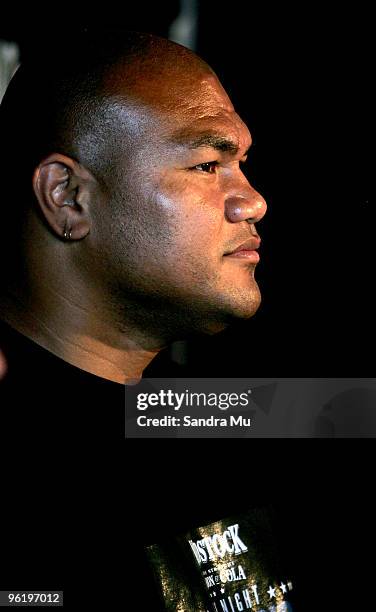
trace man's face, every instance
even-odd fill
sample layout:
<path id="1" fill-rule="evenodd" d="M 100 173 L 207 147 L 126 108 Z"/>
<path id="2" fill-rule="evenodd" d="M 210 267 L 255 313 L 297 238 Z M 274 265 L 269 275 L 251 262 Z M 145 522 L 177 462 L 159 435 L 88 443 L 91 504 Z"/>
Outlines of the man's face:
<path id="1" fill-rule="evenodd" d="M 259 239 L 254 224 L 262 218 L 266 211 L 265 201 L 250 185 L 242 172 L 241 165 L 251 144 L 250 132 L 236 113 L 227 95 L 214 75 L 209 72 L 196 69 L 179 80 L 175 74 L 169 79 L 141 81 L 134 94 L 133 103 L 124 109 L 123 118 L 128 134 L 126 150 L 119 164 L 117 183 L 113 185 L 109 214 L 99 216 L 102 267 L 108 281 L 125 300 L 148 303 L 150 307 L 180 318 L 180 325 L 208 331 L 220 330 L 234 317 L 247 318 L 254 314 L 260 304 L 260 293 L 254 277 Z M 233 254 L 244 243 L 244 249 Z"/>

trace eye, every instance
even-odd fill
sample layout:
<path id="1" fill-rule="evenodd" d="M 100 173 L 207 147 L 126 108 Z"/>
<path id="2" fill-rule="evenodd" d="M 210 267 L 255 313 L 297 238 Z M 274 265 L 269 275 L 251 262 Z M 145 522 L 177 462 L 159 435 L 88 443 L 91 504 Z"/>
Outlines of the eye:
<path id="1" fill-rule="evenodd" d="M 212 174 L 214 174 L 219 164 L 217 161 L 211 161 L 213 162 L 208 162 L 197 165 L 193 167 L 193 169 Z"/>

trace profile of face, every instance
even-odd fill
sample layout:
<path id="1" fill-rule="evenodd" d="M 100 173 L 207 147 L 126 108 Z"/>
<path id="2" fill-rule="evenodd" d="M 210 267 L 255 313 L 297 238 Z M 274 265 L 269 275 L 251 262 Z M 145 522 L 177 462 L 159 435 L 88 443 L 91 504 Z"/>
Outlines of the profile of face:
<path id="1" fill-rule="evenodd" d="M 158 79 L 140 80 L 133 94 L 135 103 L 115 112 L 127 126 L 130 145 L 118 161 L 116 179 L 107 202 L 95 208 L 111 207 L 111 216 L 97 214 L 88 238 L 93 248 L 90 253 L 101 253 L 97 262 L 105 278 L 121 293 L 158 309 L 158 304 L 180 318 L 180 325 L 209 332 L 221 329 L 233 318 L 248 318 L 254 314 L 260 304 L 260 293 L 254 274 L 258 259 L 257 249 L 261 241 L 254 226 L 266 213 L 266 204 L 262 196 L 250 185 L 241 168 L 251 143 L 251 133 L 238 115 L 214 73 L 193 66 L 192 71 L 183 75 L 170 71 Z"/>
<path id="2" fill-rule="evenodd" d="M 169 340 L 194 332 L 214 333 L 224 328 L 234 319 L 252 317 L 260 303 L 260 293 L 255 277 L 260 239 L 255 225 L 266 213 L 266 201 L 249 183 L 241 169 L 251 143 L 251 134 L 237 113 L 214 72 L 202 61 L 187 50 L 178 51 L 166 41 L 159 57 L 142 61 L 129 72 L 118 69 L 107 74 L 103 87 L 107 94 L 101 124 L 112 128 L 98 142 L 96 156 L 103 168 L 111 169 L 102 180 L 84 182 L 84 188 L 89 190 L 89 210 L 76 221 L 70 206 L 72 202 L 70 198 L 64 200 L 65 206 L 51 206 L 47 191 L 57 200 L 64 193 L 66 176 L 56 177 L 45 162 L 43 172 L 35 175 L 35 187 L 46 216 L 51 217 L 51 209 L 70 213 L 74 222 L 68 221 L 72 242 L 78 237 L 75 263 L 85 275 L 88 283 L 117 313 L 118 320 L 131 321 L 136 325 L 163 329 L 162 336 Z M 82 165 L 95 175 L 86 154 L 90 133 L 77 142 L 77 155 Z M 53 220 L 61 237 L 63 222 Z"/>

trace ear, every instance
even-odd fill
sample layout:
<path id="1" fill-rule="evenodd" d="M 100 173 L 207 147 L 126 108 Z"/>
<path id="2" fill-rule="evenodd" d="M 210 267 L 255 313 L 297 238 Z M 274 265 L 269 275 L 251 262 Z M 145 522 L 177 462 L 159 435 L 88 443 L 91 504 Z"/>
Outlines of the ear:
<path id="1" fill-rule="evenodd" d="M 39 204 L 40 210 L 47 223 L 56 235 L 65 240 L 79 240 L 85 237 L 90 231 L 91 223 L 90 206 L 97 183 L 92 174 L 76 161 L 69 157 L 56 153 L 49 156 L 42 161 L 35 170 L 33 176 L 33 188 Z"/>

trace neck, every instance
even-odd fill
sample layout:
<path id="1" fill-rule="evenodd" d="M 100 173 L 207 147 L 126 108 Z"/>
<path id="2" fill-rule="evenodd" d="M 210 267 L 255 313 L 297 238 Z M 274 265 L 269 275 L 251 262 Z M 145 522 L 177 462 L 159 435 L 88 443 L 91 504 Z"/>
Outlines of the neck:
<path id="1" fill-rule="evenodd" d="M 55 289 L 44 284 L 42 295 L 39 291 L 28 292 L 11 289 L 0 300 L 0 317 L 21 333 L 52 353 L 74 366 L 100 377 L 122 384 L 134 382 L 140 379 L 145 368 L 161 349 L 148 346 L 145 340 L 130 329 L 122 329 L 109 317 L 101 314 L 98 302 L 94 300 L 82 300 L 82 293 L 76 292 L 80 297 L 79 301 L 72 296 L 72 291 L 63 295 Z"/>

